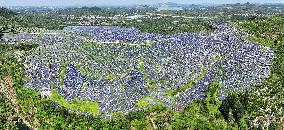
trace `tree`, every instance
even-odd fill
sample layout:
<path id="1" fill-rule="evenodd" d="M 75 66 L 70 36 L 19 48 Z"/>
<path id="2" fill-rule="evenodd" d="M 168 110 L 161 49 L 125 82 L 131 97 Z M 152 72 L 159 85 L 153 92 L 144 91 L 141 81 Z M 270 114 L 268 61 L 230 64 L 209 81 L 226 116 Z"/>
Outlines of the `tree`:
<path id="1" fill-rule="evenodd" d="M 0 93 L 0 129 L 15 129 L 16 127 L 15 122 L 16 124 L 16 118 L 14 114 L 15 114 L 15 112 L 11 103 L 7 98 L 4 93 Z"/>

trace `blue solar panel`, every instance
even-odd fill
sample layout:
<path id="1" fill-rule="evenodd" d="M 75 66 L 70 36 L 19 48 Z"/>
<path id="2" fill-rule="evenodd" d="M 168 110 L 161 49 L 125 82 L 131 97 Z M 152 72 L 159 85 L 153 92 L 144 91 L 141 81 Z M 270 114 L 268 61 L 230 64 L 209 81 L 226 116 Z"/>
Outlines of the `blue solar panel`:
<path id="1" fill-rule="evenodd" d="M 191 81 L 195 81 L 194 85 L 183 92 L 175 95 L 179 104 L 185 105 L 197 98 L 203 98 L 206 90 L 210 82 L 219 82 L 224 87 L 218 96 L 221 99 L 225 99 L 227 92 L 246 90 L 240 87 L 259 84 L 262 80 L 270 75 L 270 68 L 274 56 L 272 50 L 268 48 L 260 49 L 262 47 L 256 43 L 250 44 L 241 40 L 234 31 L 234 27 L 227 22 L 218 24 L 215 32 L 210 34 L 194 33 L 185 33 L 165 35 L 157 34 L 143 33 L 134 28 L 108 27 L 86 26 L 73 26 L 64 28 L 62 32 L 56 31 L 56 35 L 43 35 L 38 37 L 27 33 L 22 33 L 18 34 L 21 39 L 39 43 L 40 45 L 32 54 L 27 56 L 25 62 L 26 66 L 25 71 L 27 75 L 26 87 L 39 90 L 41 86 L 48 86 L 52 89 L 58 90 L 60 94 L 70 102 L 75 98 L 85 100 L 97 100 L 99 103 L 99 108 L 100 112 L 105 112 L 122 111 L 127 112 L 142 98 L 155 92 L 161 95 L 154 95 L 162 101 L 158 101 L 168 106 L 172 106 L 161 100 L 169 98 L 163 95 L 171 90 L 176 90 L 181 88 Z M 150 90 L 145 86 L 149 86 L 151 80 L 157 88 L 161 88 L 165 92 L 157 92 L 157 89 Z M 86 47 L 87 42 L 96 42 L 96 45 Z M 127 43 L 126 45 L 116 44 L 118 43 Z M 150 41 L 151 45 L 144 45 Z"/>

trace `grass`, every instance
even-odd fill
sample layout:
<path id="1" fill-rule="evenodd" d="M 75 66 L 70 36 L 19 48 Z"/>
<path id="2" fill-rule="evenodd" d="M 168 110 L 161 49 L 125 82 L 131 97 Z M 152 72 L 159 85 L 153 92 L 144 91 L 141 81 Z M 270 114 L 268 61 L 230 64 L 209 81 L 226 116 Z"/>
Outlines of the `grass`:
<path id="1" fill-rule="evenodd" d="M 191 81 L 189 83 L 176 90 L 170 90 L 167 94 L 167 95 L 172 96 L 176 95 L 177 93 L 185 91 L 187 89 L 192 87 L 194 83 L 195 82 Z"/>
<path id="2" fill-rule="evenodd" d="M 46 53 L 44 49 L 41 49 L 41 55 L 44 57 Z"/>
<path id="3" fill-rule="evenodd" d="M 86 49 L 87 48 L 98 45 L 96 42 L 87 42 L 86 44 L 82 45 L 82 48 Z"/>
<path id="4" fill-rule="evenodd" d="M 213 57 L 213 60 L 221 61 L 224 60 L 228 60 L 228 57 L 226 57 L 220 53 L 216 53 Z"/>
<path id="5" fill-rule="evenodd" d="M 155 84 L 157 82 L 153 79 L 151 79 L 146 82 L 149 83 L 151 85 Z"/>
<path id="6" fill-rule="evenodd" d="M 75 63 L 74 62 L 75 65 L 79 70 L 81 74 L 86 75 L 88 73 L 86 72 L 85 72 L 83 68 L 81 68 L 85 66 L 80 67 L 80 65 L 79 65 Z"/>
<path id="7" fill-rule="evenodd" d="M 81 91 L 82 93 L 85 89 L 87 85 L 87 82 L 84 82 L 83 85 L 82 89 L 81 87 Z"/>
<path id="8" fill-rule="evenodd" d="M 65 78 L 65 73 L 67 69 L 67 66 L 64 66 L 61 71 L 60 73 L 61 79 L 65 79 L 63 78 Z M 64 85 L 63 80 L 62 80 L 61 81 L 60 85 L 63 86 Z"/>
<path id="9" fill-rule="evenodd" d="M 98 77 L 102 76 L 100 75 L 102 74 L 97 71 L 91 71 L 91 73 L 94 78 Z"/>
<path id="10" fill-rule="evenodd" d="M 203 78 L 205 77 L 206 73 L 206 69 L 204 65 L 203 65 L 201 69 L 202 69 L 201 75 L 192 81 L 189 82 L 185 85 L 180 88 L 175 90 L 171 90 L 166 93 L 166 95 L 174 97 L 173 96 L 180 92 L 182 92 L 189 88 L 193 87 L 194 83 L 194 81 L 199 81 Z"/>
<path id="11" fill-rule="evenodd" d="M 160 73 L 166 70 L 161 66 L 157 64 L 154 64 L 154 69 L 155 67 L 154 72 L 156 73 Z"/>
<path id="12" fill-rule="evenodd" d="M 145 88 L 149 90 L 150 92 L 154 90 L 156 87 L 157 89 L 157 85 L 155 84 L 151 84 L 147 83 L 146 85 L 145 83 Z"/>
<path id="13" fill-rule="evenodd" d="M 145 71 L 144 70 L 144 60 L 143 62 L 142 58 L 138 58 L 137 60 L 138 64 L 138 70 L 141 72 Z"/>
<path id="14" fill-rule="evenodd" d="M 151 103 L 146 100 L 147 97 L 145 97 L 142 99 L 133 106 L 137 108 L 140 107 L 147 105 L 150 105 Z"/>
<path id="15" fill-rule="evenodd" d="M 114 79 L 118 77 L 117 75 L 113 74 L 107 74 L 103 75 L 103 78 L 108 79 Z"/>
<path id="16" fill-rule="evenodd" d="M 78 110 L 82 112 L 86 112 L 94 114 L 99 114 L 98 105 L 98 103 L 97 102 L 87 101 L 82 101 L 78 99 L 73 100 L 73 102 L 71 104 L 67 102 L 67 100 L 62 96 L 61 96 L 57 90 L 53 90 L 52 93 L 52 97 L 51 95 L 50 99 L 56 102 L 64 107 L 65 107 L 71 110 Z"/>

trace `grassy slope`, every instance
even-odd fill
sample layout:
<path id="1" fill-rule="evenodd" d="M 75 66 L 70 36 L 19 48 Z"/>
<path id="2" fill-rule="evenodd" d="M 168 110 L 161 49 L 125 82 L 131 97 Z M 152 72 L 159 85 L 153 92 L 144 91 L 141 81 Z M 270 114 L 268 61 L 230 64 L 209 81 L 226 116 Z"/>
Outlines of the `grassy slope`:
<path id="1" fill-rule="evenodd" d="M 53 91 L 52 92 L 52 96 L 49 98 L 52 100 L 69 109 L 74 110 L 78 110 L 82 112 L 86 112 L 94 114 L 99 114 L 98 108 L 98 104 L 97 102 L 87 101 L 83 101 L 76 99 L 70 104 L 71 103 L 68 103 L 66 99 L 58 93 L 59 92 L 55 90 Z"/>

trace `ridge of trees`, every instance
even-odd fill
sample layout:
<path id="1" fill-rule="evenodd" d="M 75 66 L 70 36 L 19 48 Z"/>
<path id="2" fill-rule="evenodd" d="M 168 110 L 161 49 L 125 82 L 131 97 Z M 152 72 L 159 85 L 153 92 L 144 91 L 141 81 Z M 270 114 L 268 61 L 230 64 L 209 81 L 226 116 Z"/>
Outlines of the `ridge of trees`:
<path id="1" fill-rule="evenodd" d="M 0 7 L 0 16 L 7 18 L 8 18 L 12 16 L 17 15 L 17 13 L 10 10 L 4 7 Z"/>

